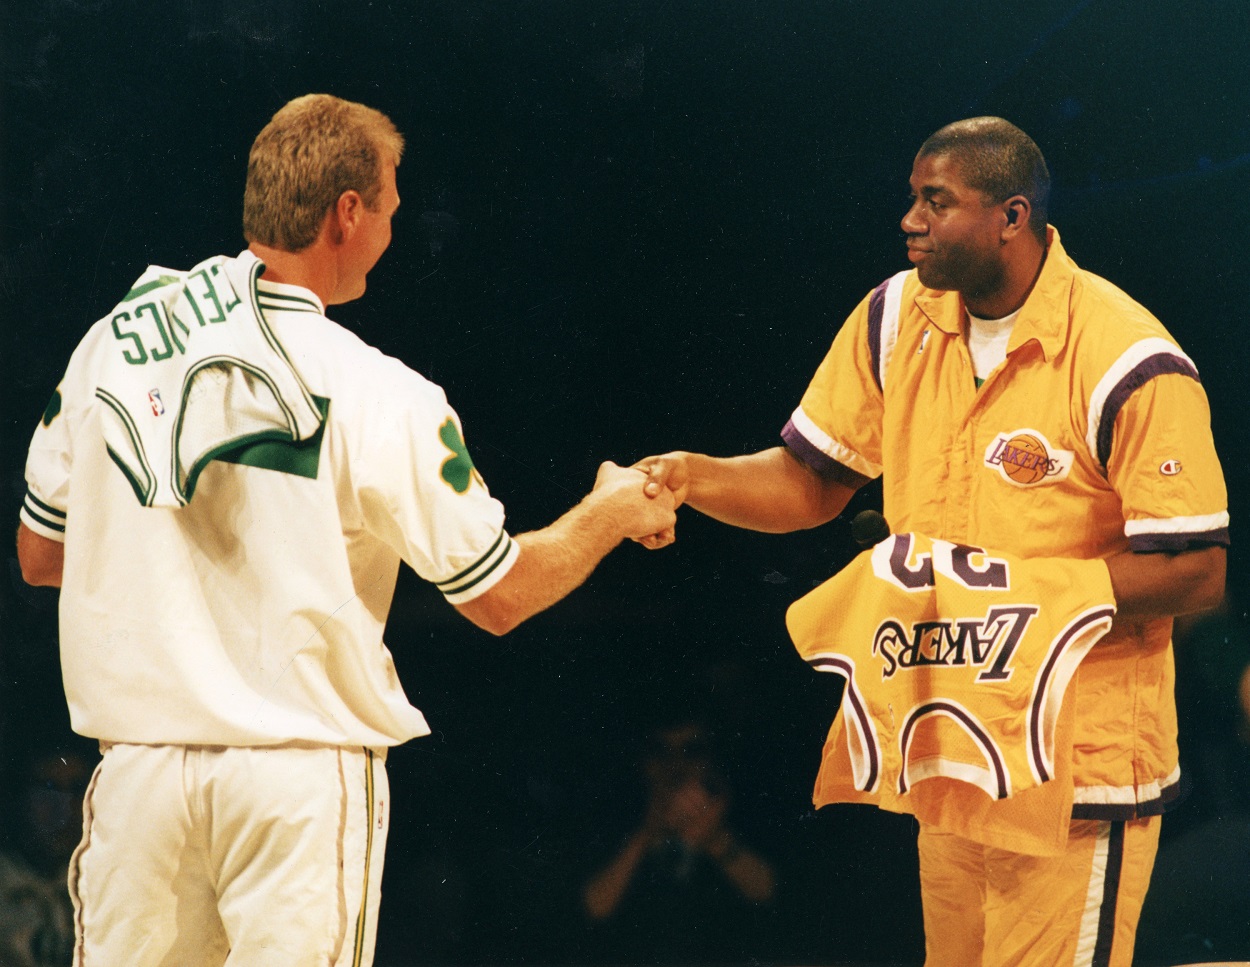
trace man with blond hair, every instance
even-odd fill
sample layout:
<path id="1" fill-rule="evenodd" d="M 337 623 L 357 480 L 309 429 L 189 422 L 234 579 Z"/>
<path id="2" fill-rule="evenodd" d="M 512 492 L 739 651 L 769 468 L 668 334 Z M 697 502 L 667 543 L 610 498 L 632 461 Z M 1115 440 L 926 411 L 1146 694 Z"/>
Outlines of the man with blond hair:
<path id="1" fill-rule="evenodd" d="M 383 113 L 327 95 L 308 95 L 283 106 L 257 137 L 249 158 L 243 221 L 248 248 L 236 258 L 214 257 L 185 272 L 152 266 L 80 343 L 32 441 L 17 542 L 26 581 L 61 586 L 61 653 L 73 729 L 101 741 L 103 755 L 87 796 L 83 840 L 71 864 L 70 887 L 77 911 L 75 964 L 85 967 L 240 964 L 246 967 L 371 964 L 389 806 L 384 761 L 387 748 L 430 732 L 421 713 L 408 702 L 381 637 L 402 559 L 472 622 L 495 634 L 504 633 L 577 587 L 619 542 L 672 527 L 673 500 L 645 498 L 639 471 L 604 463 L 589 495 L 548 528 L 513 537 L 465 448 L 459 420 L 440 388 L 327 319 L 325 308 L 358 298 L 391 237 L 403 138 Z"/>

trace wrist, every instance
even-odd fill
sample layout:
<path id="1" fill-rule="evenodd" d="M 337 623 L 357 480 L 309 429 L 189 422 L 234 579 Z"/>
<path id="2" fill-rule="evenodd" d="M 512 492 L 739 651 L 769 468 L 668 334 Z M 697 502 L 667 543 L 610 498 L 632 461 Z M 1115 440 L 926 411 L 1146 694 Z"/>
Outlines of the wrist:
<path id="1" fill-rule="evenodd" d="M 580 502 L 571 509 L 568 514 L 574 529 L 582 538 L 595 546 L 601 554 L 606 554 L 628 537 L 623 525 L 611 492 L 595 489 L 587 493 Z"/>
<path id="2" fill-rule="evenodd" d="M 682 502 L 696 507 L 706 496 L 706 484 L 715 477 L 707 472 L 716 459 L 706 454 L 683 451 L 678 451 L 676 455 L 681 461 L 685 471 L 682 494 Z"/>

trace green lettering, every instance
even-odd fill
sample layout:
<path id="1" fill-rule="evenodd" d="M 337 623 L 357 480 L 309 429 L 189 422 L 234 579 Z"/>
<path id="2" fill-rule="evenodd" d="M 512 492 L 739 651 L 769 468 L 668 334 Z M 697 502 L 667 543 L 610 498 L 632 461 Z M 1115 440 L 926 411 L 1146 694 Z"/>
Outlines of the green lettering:
<path id="1" fill-rule="evenodd" d="M 183 292 L 188 302 L 191 306 L 196 316 L 199 326 L 203 328 L 206 324 L 206 320 L 200 310 L 196 300 L 188 286 L 184 285 Z"/>
<path id="2" fill-rule="evenodd" d="M 171 322 L 170 330 L 176 341 L 177 337 L 174 331 L 174 325 L 181 329 L 184 335 L 189 337 L 190 333 L 190 329 L 176 314 L 171 311 L 169 315 Z"/>
<path id="3" fill-rule="evenodd" d="M 208 323 L 213 324 L 224 322 L 226 320 L 226 316 L 208 273 L 207 269 L 202 269 L 191 278 L 201 277 L 205 284 L 206 290 L 204 294 L 211 300 L 216 311 L 216 315 L 208 319 Z"/>
<path id="4" fill-rule="evenodd" d="M 116 338 L 120 341 L 128 339 L 132 341 L 134 347 L 137 352 L 132 354 L 129 350 L 123 350 L 123 357 L 128 364 L 135 365 L 141 365 L 147 362 L 148 357 L 141 340 L 136 332 L 121 329 L 119 322 L 123 321 L 129 322 L 132 318 L 129 312 L 123 311 L 112 318 L 111 326 Z"/>
<path id="5" fill-rule="evenodd" d="M 177 348 L 180 354 L 185 354 L 186 349 L 184 344 L 178 335 L 176 326 L 182 328 L 184 333 L 189 335 L 189 331 L 186 326 L 171 313 L 167 313 L 165 307 L 161 305 L 153 305 L 158 318 L 158 323 L 162 328 L 162 333 L 167 329 L 169 338 Z"/>
<path id="6" fill-rule="evenodd" d="M 231 292 L 234 297 L 232 302 L 228 300 L 225 306 L 225 312 L 228 313 L 241 303 L 241 297 L 235 293 L 231 285 Z M 215 276 L 219 274 L 220 269 L 220 265 L 214 264 L 211 268 L 212 274 Z"/>
<path id="7" fill-rule="evenodd" d="M 144 303 L 135 312 L 136 318 L 145 311 L 153 317 L 156 323 L 157 329 L 163 343 L 162 350 L 150 346 L 151 358 L 156 361 L 161 361 L 169 358 L 173 355 L 174 347 L 171 343 L 170 337 L 161 314 L 157 309 L 154 303 Z"/>

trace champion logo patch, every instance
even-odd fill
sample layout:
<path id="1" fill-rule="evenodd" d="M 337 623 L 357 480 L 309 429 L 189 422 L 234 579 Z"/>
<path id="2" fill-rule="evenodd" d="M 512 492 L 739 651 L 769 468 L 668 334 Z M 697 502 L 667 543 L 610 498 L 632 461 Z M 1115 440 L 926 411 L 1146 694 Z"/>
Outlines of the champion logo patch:
<path id="1" fill-rule="evenodd" d="M 985 450 L 984 465 L 998 471 L 1005 480 L 1016 486 L 1027 487 L 1056 482 L 1067 477 L 1074 460 L 1074 451 L 1060 449 L 1051 444 L 1040 431 L 1026 428 L 998 434 Z"/>
<path id="2" fill-rule="evenodd" d="M 1183 468 L 1179 460 L 1170 459 L 1162 463 L 1159 468 L 1159 472 L 1165 476 L 1174 476 L 1180 473 Z"/>

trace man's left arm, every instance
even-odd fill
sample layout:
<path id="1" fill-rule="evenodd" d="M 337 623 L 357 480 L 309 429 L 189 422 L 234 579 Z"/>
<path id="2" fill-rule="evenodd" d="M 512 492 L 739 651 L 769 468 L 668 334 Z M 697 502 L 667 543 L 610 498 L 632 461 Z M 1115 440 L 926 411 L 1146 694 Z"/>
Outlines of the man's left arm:
<path id="1" fill-rule="evenodd" d="M 64 544 L 39 534 L 32 530 L 23 523 L 19 523 L 16 542 L 18 559 L 24 581 L 33 586 L 61 587 L 64 559 Z"/>
<path id="2" fill-rule="evenodd" d="M 1213 609 L 1218 605 L 1224 594 L 1226 565 L 1226 549 L 1221 545 L 1174 553 L 1161 552 L 1149 553 L 1124 552 L 1106 560 L 1116 601 L 1117 618 L 1144 619 L 1174 616 Z"/>
<path id="3" fill-rule="evenodd" d="M 1108 475 L 1122 501 L 1129 550 L 1107 559 L 1119 617 L 1133 619 L 1169 617 L 1215 608 L 1224 595 L 1228 534 L 1227 493 L 1212 436 L 1209 404 L 1193 364 L 1161 340 L 1149 344 L 1156 352 L 1135 368 L 1144 379 L 1139 386 L 1131 373 L 1109 391 L 1102 408 L 1103 430 L 1114 428 L 1111 434 L 1100 434 L 1100 457 L 1105 458 Z"/>

